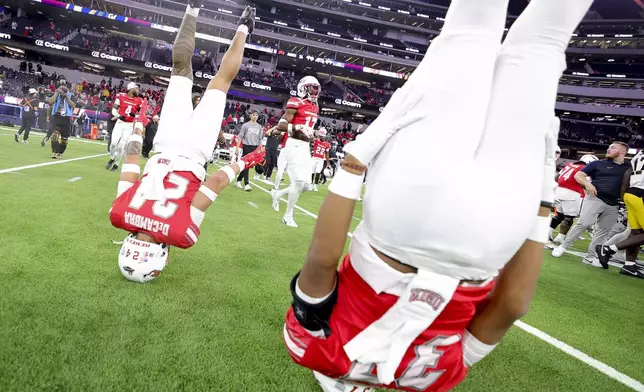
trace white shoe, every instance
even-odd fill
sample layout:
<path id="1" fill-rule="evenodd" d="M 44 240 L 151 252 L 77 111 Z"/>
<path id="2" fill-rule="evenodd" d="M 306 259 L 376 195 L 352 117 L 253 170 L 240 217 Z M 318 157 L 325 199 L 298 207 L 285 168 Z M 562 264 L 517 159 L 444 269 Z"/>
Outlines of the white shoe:
<path id="1" fill-rule="evenodd" d="M 563 243 L 565 239 L 565 235 L 563 234 L 559 234 L 554 238 L 553 242 L 560 245 L 561 244 Z"/>
<path id="2" fill-rule="evenodd" d="M 239 189 L 243 189 L 243 187 L 241 183 L 241 182 L 238 181 L 236 184 L 236 188 Z"/>
<path id="3" fill-rule="evenodd" d="M 246 190 L 247 192 L 252 190 L 252 189 L 250 185 L 246 185 L 244 188 L 245 192 Z"/>
<path id="4" fill-rule="evenodd" d="M 279 200 L 277 197 L 277 190 L 273 189 L 271 189 L 272 205 L 272 207 L 275 212 L 279 212 Z"/>
<path id="5" fill-rule="evenodd" d="M 373 392 L 376 390 L 373 388 L 363 387 L 334 379 L 331 378 L 314 371 L 313 372 L 314 377 L 324 392 L 342 392 L 346 391 L 357 392 Z"/>
<path id="6" fill-rule="evenodd" d="M 27 144 L 28 146 L 29 142 L 27 140 L 23 140 L 22 142 L 23 144 Z"/>
<path id="7" fill-rule="evenodd" d="M 553 250 L 554 249 L 559 245 L 553 242 L 554 241 L 549 241 L 546 245 L 545 243 L 545 248 Z"/>
<path id="8" fill-rule="evenodd" d="M 257 174 L 255 174 L 253 178 L 253 180 L 257 181 L 258 179 L 259 181 L 259 175 Z"/>
<path id="9" fill-rule="evenodd" d="M 292 216 L 287 216 L 285 215 L 282 220 L 283 223 L 290 227 L 297 228 L 299 227 L 294 220 Z"/>
<path id="10" fill-rule="evenodd" d="M 318 188 L 317 184 L 314 184 L 312 187 L 312 189 L 314 192 L 318 192 Z"/>
<path id="11" fill-rule="evenodd" d="M 553 257 L 557 258 L 561 257 L 564 253 L 566 249 L 565 248 L 561 246 L 557 246 L 554 250 L 553 248 L 552 255 Z"/>
<path id="12" fill-rule="evenodd" d="M 582 260 L 582 263 L 593 266 L 593 267 L 602 268 L 603 268 L 600 262 L 599 261 L 598 257 L 590 255 L 586 255 Z"/>

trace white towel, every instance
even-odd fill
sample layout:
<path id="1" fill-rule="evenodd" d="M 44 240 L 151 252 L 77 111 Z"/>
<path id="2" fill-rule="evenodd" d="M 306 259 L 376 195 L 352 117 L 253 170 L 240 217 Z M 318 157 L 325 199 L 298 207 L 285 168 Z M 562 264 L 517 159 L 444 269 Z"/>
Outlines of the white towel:
<path id="1" fill-rule="evenodd" d="M 350 360 L 366 364 L 376 363 L 378 377 L 380 384 L 387 385 L 394 381 L 394 375 L 405 353 L 413 341 L 434 322 L 448 304 L 459 284 L 460 280 L 455 278 L 420 269 L 417 274 L 409 283 L 397 302 L 379 319 L 374 322 L 343 347 Z"/>
<path id="2" fill-rule="evenodd" d="M 145 169 L 148 169 L 146 175 L 141 182 L 140 191 L 146 200 L 166 200 L 164 180 L 166 176 L 174 170 L 174 165 L 172 160 L 158 160 L 161 161 Z"/>

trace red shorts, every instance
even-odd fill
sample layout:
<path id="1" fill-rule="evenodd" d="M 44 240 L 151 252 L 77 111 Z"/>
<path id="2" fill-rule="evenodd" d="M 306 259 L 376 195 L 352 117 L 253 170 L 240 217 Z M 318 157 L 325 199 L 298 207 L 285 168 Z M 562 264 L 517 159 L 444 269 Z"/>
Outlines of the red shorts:
<path id="1" fill-rule="evenodd" d="M 458 287 L 450 302 L 431 326 L 417 337 L 407 350 L 395 374 L 396 380 L 388 385 L 380 385 L 376 375 L 376 364 L 351 363 L 342 347 L 380 317 L 398 300 L 397 296 L 385 293 L 377 294 L 355 271 L 347 254 L 339 270 L 338 281 L 338 299 L 330 319 L 331 335 L 326 339 L 314 337 L 299 324 L 291 307 L 286 314 L 284 337 L 287 348 L 294 362 L 302 366 L 336 379 L 341 379 L 353 383 L 371 385 L 381 388 L 392 388 L 408 391 L 449 391 L 464 379 L 468 371 L 462 360 L 462 339 L 465 330 L 476 313 L 476 306 L 486 299 L 494 286 L 494 282 L 482 287 Z"/>

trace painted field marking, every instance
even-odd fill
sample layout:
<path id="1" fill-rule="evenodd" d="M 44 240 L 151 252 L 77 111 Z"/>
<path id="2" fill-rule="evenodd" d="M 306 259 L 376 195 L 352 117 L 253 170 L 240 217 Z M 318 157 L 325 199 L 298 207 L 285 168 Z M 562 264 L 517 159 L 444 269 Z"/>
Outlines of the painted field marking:
<path id="1" fill-rule="evenodd" d="M 101 153 L 103 154 L 98 154 L 76 158 L 59 160 L 42 163 L 30 165 L 16 167 L 7 169 L 0 170 L 0 174 L 9 173 L 29 169 L 60 164 L 77 161 L 89 159 L 109 155 L 108 153 Z"/>

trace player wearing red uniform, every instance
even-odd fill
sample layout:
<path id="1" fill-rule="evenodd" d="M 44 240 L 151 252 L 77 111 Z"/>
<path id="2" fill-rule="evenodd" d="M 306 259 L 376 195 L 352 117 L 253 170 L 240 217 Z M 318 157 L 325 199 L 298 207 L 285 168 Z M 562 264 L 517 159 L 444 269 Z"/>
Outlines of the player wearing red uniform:
<path id="1" fill-rule="evenodd" d="M 135 119 L 140 111 L 143 100 L 139 96 L 139 88 L 134 82 L 130 82 L 127 87 L 127 93 L 118 93 L 114 101 L 111 113 L 116 120 L 112 133 L 110 144 L 110 158 L 105 168 L 113 171 L 117 171 L 124 153 L 124 149 L 129 137 L 133 131 L 133 126 Z"/>
<path id="2" fill-rule="evenodd" d="M 317 132 L 318 137 L 314 140 L 312 156 L 313 158 L 313 167 L 312 169 L 313 173 L 312 177 L 313 187 L 313 191 L 317 192 L 321 174 L 324 168 L 325 162 L 328 162 L 329 158 L 329 151 L 331 147 L 330 143 L 326 140 L 327 132 L 325 128 L 320 128 Z"/>
<path id="3" fill-rule="evenodd" d="M 277 171 L 276 180 L 274 186 L 274 190 L 279 190 L 279 184 L 280 186 L 285 170 L 286 172 L 287 162 L 286 158 L 288 153 L 285 153 L 286 149 L 286 144 L 289 136 L 287 132 L 283 132 L 280 144 L 280 152 L 278 156 L 277 163 Z M 280 209 L 278 204 L 276 212 Z M 273 132 L 274 132 L 278 129 L 274 129 Z"/>
<path id="4" fill-rule="evenodd" d="M 254 30 L 255 8 L 247 7 L 240 18 L 238 29 L 216 75 L 209 83 L 203 96 L 196 108 L 192 107 L 192 58 L 195 48 L 195 38 L 197 18 L 202 1 L 191 0 L 189 4 L 173 48 L 173 68 L 164 103 L 163 115 L 154 142 L 154 150 L 158 153 L 145 164 L 144 175 L 140 177 L 140 157 L 144 124 L 147 120 L 142 109 L 134 126 L 135 134 L 131 136 L 126 148 L 126 156 L 118 186 L 117 197 L 110 211 L 110 220 L 113 225 L 129 232 L 121 248 L 118 258 L 119 268 L 124 277 L 131 281 L 144 282 L 155 279 L 167 264 L 169 246 L 186 248 L 196 244 L 205 212 L 216 199 L 218 194 L 245 168 L 250 168 L 263 161 L 265 153 L 261 147 L 244 157 L 240 162 L 223 167 L 205 181 L 205 164 L 210 159 L 218 138 L 217 126 L 222 118 L 226 100 L 226 94 L 240 67 L 246 38 Z"/>
<path id="5" fill-rule="evenodd" d="M 288 194 L 288 205 L 282 222 L 290 227 L 298 227 L 293 218 L 294 207 L 301 193 L 311 190 L 311 176 L 312 160 L 310 150 L 310 142 L 314 135 L 314 127 L 317 122 L 319 114 L 318 100 L 321 90 L 318 80 L 312 76 L 306 76 L 299 81 L 297 89 L 298 98 L 292 98 L 287 102 L 285 114 L 280 120 L 274 134 L 287 133 L 288 137 L 278 159 L 278 173 L 274 188 L 271 192 L 273 201 L 273 210 L 279 211 L 279 199 Z M 280 168 L 286 168 L 290 179 L 289 187 L 278 191 L 281 180 Z"/>
<path id="6" fill-rule="evenodd" d="M 554 204 L 555 153 L 559 129 L 553 117 L 559 80 L 565 68 L 565 52 L 573 32 L 589 8 L 593 0 L 533 0 L 514 23 L 501 46 L 509 0 L 452 0 L 441 32 L 405 85 L 394 93 L 379 117 L 353 142 L 343 147 L 347 155 L 329 187 L 329 193 L 322 205 L 304 266 L 291 282 L 293 302 L 287 312 L 283 336 L 288 351 L 295 363 L 313 370 L 324 391 L 363 391 L 378 387 L 411 391 L 448 391 L 464 379 L 469 369 L 493 350 L 516 320 L 527 313 L 543 262 L 543 246 L 548 241 L 549 215 Z M 353 232 L 349 252 L 338 269 L 367 166 L 369 171 L 361 225 Z M 477 189 L 476 198 L 464 188 L 461 173 L 468 172 L 468 189 Z M 508 214 L 498 214 L 494 207 L 502 199 Z M 506 178 L 524 178 L 519 188 Z M 469 58 L 477 58 L 476 71 L 467 64 Z M 467 106 L 469 115 L 453 121 Z M 449 148 L 444 148 L 445 135 L 449 135 Z M 450 159 L 458 149 L 459 160 Z M 508 161 L 522 164 L 507 166 Z M 450 168 L 441 168 L 449 160 Z"/>
<path id="7" fill-rule="evenodd" d="M 593 155 L 583 155 L 578 162 L 572 163 L 567 163 L 564 167 L 558 174 L 556 178 L 558 186 L 555 192 L 555 214 L 551 220 L 549 238 L 553 244 L 548 244 L 548 248 L 553 248 L 554 244 L 558 244 L 562 243 L 566 235 L 572 226 L 574 220 L 579 214 L 585 193 L 582 186 L 575 180 L 575 174 L 581 170 L 588 164 L 598 159 Z M 561 224 L 560 231 L 556 238 L 552 238 L 553 231 Z"/>

